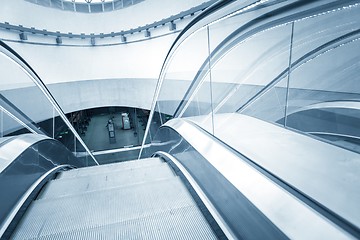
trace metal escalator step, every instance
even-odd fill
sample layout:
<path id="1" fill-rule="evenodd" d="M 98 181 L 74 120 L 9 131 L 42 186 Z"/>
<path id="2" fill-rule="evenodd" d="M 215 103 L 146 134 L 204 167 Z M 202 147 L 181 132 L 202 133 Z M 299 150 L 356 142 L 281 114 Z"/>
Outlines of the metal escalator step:
<path id="1" fill-rule="evenodd" d="M 160 180 L 175 177 L 175 175 L 170 167 L 165 163 L 161 163 L 161 164 L 138 168 L 109 172 L 102 172 L 96 175 L 89 175 L 71 178 L 64 178 L 51 181 L 47 184 L 45 188 L 39 196 L 38 199 L 53 198 L 80 194 L 87 192 L 129 185 L 132 185 L 147 182 Z"/>
<path id="2" fill-rule="evenodd" d="M 39 237 L 53 234 L 97 227 L 133 219 L 141 218 L 184 207 L 196 205 L 191 196 L 178 177 L 165 180 L 141 184 L 137 185 L 90 192 L 79 195 L 65 197 L 52 199 L 43 199 L 37 200 L 32 203 L 19 224 L 13 235 L 13 239 L 26 239 Z"/>
<path id="3" fill-rule="evenodd" d="M 135 160 L 123 162 L 108 164 L 96 166 L 87 167 L 75 169 L 67 171 L 61 173 L 58 178 L 69 178 L 81 176 L 86 176 L 94 174 L 97 174 L 101 172 L 110 172 L 125 169 L 131 169 L 144 167 L 149 166 L 157 165 L 163 163 L 163 161 L 159 158 L 147 158 L 145 159 Z"/>
<path id="4" fill-rule="evenodd" d="M 196 206 L 187 206 L 153 215 L 124 221 L 99 227 L 84 229 L 68 232 L 64 232 L 52 235 L 46 235 L 37 239 L 50 239 L 54 240 L 59 239 L 85 239 L 89 240 L 108 239 L 159 239 L 207 239 L 205 240 L 217 239 L 215 235 L 204 218 L 202 214 Z"/>

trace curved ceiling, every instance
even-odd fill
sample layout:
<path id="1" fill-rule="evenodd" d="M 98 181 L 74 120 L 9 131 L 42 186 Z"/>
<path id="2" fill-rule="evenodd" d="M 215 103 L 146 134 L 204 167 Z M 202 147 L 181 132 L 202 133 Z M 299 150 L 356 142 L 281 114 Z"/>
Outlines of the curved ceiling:
<path id="1" fill-rule="evenodd" d="M 136 28 L 139 26 L 144 26 L 184 11 L 208 1 L 204 0 L 170 1 L 158 0 L 148 0 L 139 2 L 139 0 L 132 0 L 140 3 L 125 8 L 120 11 L 112 11 L 104 13 L 92 14 L 87 14 L 75 12 L 63 11 L 31 3 L 26 0 L 1 0 L 0 15 L 0 23 L 8 23 L 12 25 L 21 25 L 25 27 L 33 27 L 37 29 L 45 29 L 52 31 L 79 33 L 107 33 Z M 33 1 L 44 1 L 42 0 L 30 0 Z"/>
<path id="2" fill-rule="evenodd" d="M 146 0 L 23 0 L 32 3 L 42 6 L 58 9 L 58 10 L 69 11 L 84 13 L 97 13 L 113 11 L 118 10 L 129 7 L 142 2 Z"/>

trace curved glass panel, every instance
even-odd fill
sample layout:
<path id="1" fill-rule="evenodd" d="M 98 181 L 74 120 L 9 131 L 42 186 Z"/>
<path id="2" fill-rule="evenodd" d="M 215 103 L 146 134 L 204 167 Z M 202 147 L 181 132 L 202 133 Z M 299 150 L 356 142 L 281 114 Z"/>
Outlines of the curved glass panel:
<path id="1" fill-rule="evenodd" d="M 76 136 L 76 131 L 70 127 L 71 125 L 64 116 L 61 118 L 61 111 L 52 100 L 46 89 L 42 86 L 40 80 L 37 81 L 34 72 L 33 74 L 27 65 L 19 60 L 5 45 L 0 47 L 0 64 L 2 71 L 0 75 L 1 79 L 0 84 L 0 137 L 12 136 L 27 133 L 33 133 L 45 135 L 58 140 L 62 143 L 75 154 L 82 157 L 84 163 L 91 165 L 95 163 L 94 158 L 90 156 L 90 153 L 82 142 L 79 136 Z"/>
<path id="2" fill-rule="evenodd" d="M 195 102 L 187 98 L 192 96 L 189 90 L 193 91 L 193 80 L 203 73 L 207 71 L 208 66 L 205 62 L 205 69 L 201 68 L 204 63 L 204 59 L 207 58 L 209 49 L 207 44 L 208 38 L 208 30 L 205 28 L 198 31 L 183 43 L 170 58 L 171 58 L 171 63 L 166 66 L 166 72 L 161 78 L 161 88 L 157 94 L 157 100 L 154 109 L 152 120 L 148 125 L 149 129 L 146 136 L 147 136 L 146 142 L 149 142 L 155 135 L 159 127 L 168 120 L 179 114 L 184 114 L 184 108 L 178 108 L 182 105 L 192 104 L 186 114 L 192 116 L 201 114 L 202 111 L 209 112 L 210 89 L 208 84 L 205 88 L 201 88 L 202 97 L 197 97 Z M 199 91 L 201 89 L 196 89 L 195 91 Z"/>
<path id="3" fill-rule="evenodd" d="M 159 90 L 153 110 L 154 115 L 147 127 L 147 134 L 155 140 L 156 128 L 171 118 L 184 118 L 195 123 L 241 155 L 266 171 L 290 188 L 295 190 L 303 197 L 309 199 L 320 206 L 327 217 L 336 224 L 342 225 L 356 235 L 360 225 L 360 213 L 357 206 L 360 199 L 359 157 L 360 149 L 360 90 L 359 85 L 360 53 L 360 1 L 310 1 L 306 3 L 302 1 L 246 1 L 242 3 L 230 3 L 225 7 L 221 5 L 215 19 L 210 15 L 208 21 L 201 19 L 189 29 L 189 33 L 178 39 L 165 62 L 159 81 Z M 177 85 L 169 79 L 186 79 L 183 85 Z M 181 66 L 188 66 L 185 71 L 181 70 Z"/>
<path id="4" fill-rule="evenodd" d="M 213 81 L 216 81 L 224 87 L 220 88 L 214 88 L 214 113 L 228 113 L 237 112 L 246 114 L 260 118 L 267 121 L 271 121 L 278 116 L 283 117 L 285 108 L 287 79 L 287 74 L 286 70 L 289 64 L 289 58 L 291 34 L 291 24 L 287 24 L 254 35 L 248 38 L 244 39 L 240 36 L 231 43 L 234 46 L 228 54 L 226 54 L 212 70 Z M 258 95 L 266 95 L 267 100 L 266 107 L 260 108 L 258 101 L 255 107 L 252 103 Z M 265 90 L 268 86 L 272 86 L 277 81 L 275 86 Z"/>
<path id="5" fill-rule="evenodd" d="M 303 20 L 295 23 L 291 78 L 289 84 L 288 109 L 286 119 L 286 126 L 320 137 L 342 147 L 355 151 L 360 153 L 360 129 L 359 125 L 360 113 L 360 78 L 358 73 L 360 66 L 360 58 L 359 54 L 360 46 L 360 33 L 359 29 L 360 21 L 359 17 L 360 7 L 356 6 L 343 9 Z"/>
<path id="6" fill-rule="evenodd" d="M 8 119 L 13 119 L 12 123 L 17 122 L 17 126 L 22 122 L 30 128 L 31 128 L 33 132 L 41 133 L 50 137 L 53 137 L 53 124 L 52 120 L 53 116 L 53 108 L 41 91 L 24 71 L 4 54 L 0 52 L 0 64 L 2 68 L 2 80 L 0 83 L 1 105 L 7 116 L 3 123 L 2 135 L 4 136 L 17 134 L 19 129 L 15 126 L 7 125 L 11 122 L 5 120 Z"/>

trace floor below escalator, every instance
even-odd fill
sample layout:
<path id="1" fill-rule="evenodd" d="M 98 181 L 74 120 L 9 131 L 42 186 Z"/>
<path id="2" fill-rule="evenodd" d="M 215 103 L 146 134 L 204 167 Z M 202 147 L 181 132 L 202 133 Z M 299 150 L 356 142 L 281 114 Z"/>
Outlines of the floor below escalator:
<path id="1" fill-rule="evenodd" d="M 70 170 L 63 172 L 55 179 L 46 184 L 36 200 L 32 202 L 13 234 L 12 239 L 216 239 L 217 237 L 187 189 L 179 177 L 175 175 L 169 165 L 158 158 L 151 158 L 118 163 Z"/>

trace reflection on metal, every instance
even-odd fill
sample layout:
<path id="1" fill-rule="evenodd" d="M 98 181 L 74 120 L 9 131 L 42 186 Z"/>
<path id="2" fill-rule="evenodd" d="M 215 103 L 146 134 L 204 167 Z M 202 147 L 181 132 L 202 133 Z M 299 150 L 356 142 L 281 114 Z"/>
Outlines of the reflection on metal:
<path id="1" fill-rule="evenodd" d="M 8 136 L 6 137 L 1 137 L 0 140 L 0 147 L 8 142 L 10 142 L 14 136 Z"/>
<path id="2" fill-rule="evenodd" d="M 302 132 L 296 132 L 259 119 L 241 114 L 233 113 L 229 114 L 219 114 L 215 115 L 216 129 L 216 137 L 255 163 L 289 184 L 344 219 L 356 226 L 360 225 L 360 215 L 354 211 L 359 201 L 359 194 L 358 187 L 360 184 L 360 177 L 357 175 L 360 170 L 360 162 L 357 160 L 359 155 L 355 153 L 315 139 Z M 188 119 L 198 124 L 202 117 L 193 117 Z M 309 180 L 312 183 L 316 182 L 316 184 L 309 184 Z M 346 195 L 346 199 L 342 198 Z"/>
<path id="3" fill-rule="evenodd" d="M 360 115 L 360 101 L 356 100 L 347 100 L 343 101 L 339 100 L 340 101 L 326 101 L 307 105 L 302 103 L 300 107 L 293 107 L 293 110 L 286 115 L 290 120 L 286 127 L 290 128 L 295 131 L 305 132 L 314 136 L 320 137 L 321 140 L 332 144 L 355 152 L 360 153 L 360 132 L 358 120 Z M 280 122 L 284 119 L 280 119 L 275 122 Z"/>
<path id="4" fill-rule="evenodd" d="M 349 101 L 330 101 L 317 103 L 309 105 L 295 109 L 288 113 L 288 115 L 303 111 L 315 109 L 337 109 L 335 108 L 344 109 L 349 109 L 360 110 L 360 101 L 355 100 L 353 101 L 347 100 Z"/>
<path id="5" fill-rule="evenodd" d="M 291 239 L 318 239 L 325 238 L 346 239 L 351 237 L 348 233 L 341 229 L 318 212 L 306 205 L 277 184 L 264 175 L 218 140 L 216 140 L 207 133 L 188 121 L 181 119 L 173 119 L 164 124 L 169 127 L 175 130 L 211 164 L 226 178 L 268 218 Z M 287 210 L 280 210 L 285 206 Z"/>
<path id="6" fill-rule="evenodd" d="M 1 224 L 0 229 L 0 237 L 2 237 L 8 227 L 25 202 L 37 187 L 43 180 L 53 173 L 59 171 L 59 170 L 64 168 L 71 167 L 70 165 L 62 165 L 55 167 L 44 174 L 35 182 L 31 185 L 31 187 L 23 194 L 10 213 L 6 218 L 6 220 Z"/>
<path id="7" fill-rule="evenodd" d="M 316 135 L 323 136 L 321 135 L 326 136 L 331 136 L 343 138 L 354 139 L 360 140 L 360 137 L 351 135 L 340 134 L 338 133 L 322 132 L 308 132 L 306 133 Z"/>
<path id="8" fill-rule="evenodd" d="M 8 166 L 24 151 L 29 147 L 32 145 L 45 139 L 51 139 L 48 137 L 43 135 L 37 134 L 24 134 L 22 135 L 15 136 L 10 138 L 10 140 L 5 142 L 5 144 L 1 144 L 0 147 L 0 173 Z"/>
<path id="9" fill-rule="evenodd" d="M 85 144 L 77 132 L 67 118 L 59 105 L 40 78 L 34 71 L 26 62 L 25 60 L 21 58 L 18 54 L 5 44 L 0 41 L 0 50 L 7 58 L 18 66 L 35 84 L 41 91 L 55 110 L 56 110 L 60 117 L 74 135 L 76 139 L 82 146 L 95 163 L 98 165 L 100 164 L 97 161 Z M 38 107 L 37 105 L 33 107 Z"/>
<path id="10" fill-rule="evenodd" d="M 229 227 L 208 198 L 201 188 L 197 183 L 195 180 L 182 164 L 175 158 L 169 154 L 165 152 L 161 151 L 159 151 L 154 154 L 155 157 L 161 157 L 163 156 L 171 160 L 180 170 L 184 175 L 189 182 L 192 187 L 200 198 L 215 220 L 228 239 L 236 239 L 235 235 Z"/>

